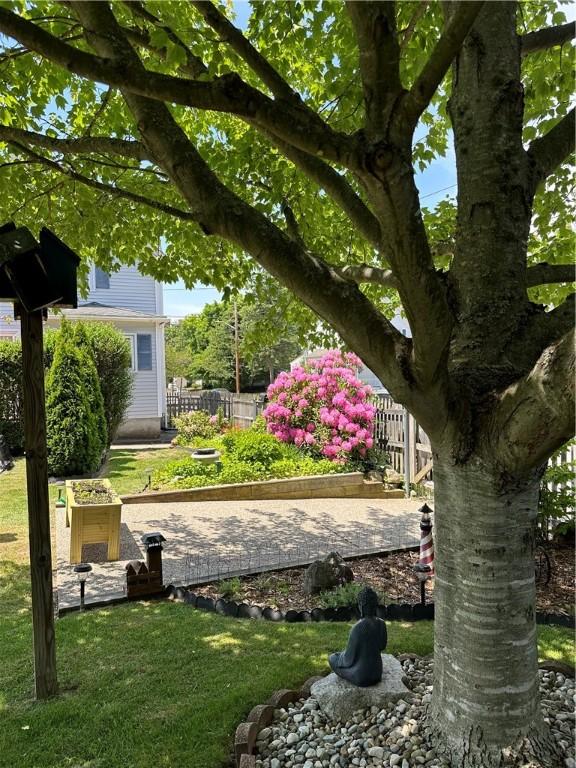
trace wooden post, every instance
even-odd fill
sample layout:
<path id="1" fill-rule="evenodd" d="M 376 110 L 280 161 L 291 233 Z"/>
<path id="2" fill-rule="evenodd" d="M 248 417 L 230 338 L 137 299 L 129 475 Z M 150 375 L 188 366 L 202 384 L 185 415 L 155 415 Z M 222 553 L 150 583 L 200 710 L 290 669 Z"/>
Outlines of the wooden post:
<path id="1" fill-rule="evenodd" d="M 410 437 L 410 415 L 407 409 L 403 408 L 403 430 L 404 436 L 403 456 L 405 485 L 405 492 L 407 497 L 410 498 L 410 468 L 411 464 L 410 455 L 410 448 L 411 444 Z"/>
<path id="2" fill-rule="evenodd" d="M 33 631 L 35 689 L 37 699 L 44 699 L 56 694 L 58 689 L 57 681 L 52 578 L 51 539 L 48 482 L 43 354 L 43 315 L 41 310 L 29 313 L 22 307 L 21 312 L 23 374 L 23 402 L 27 484 Z"/>

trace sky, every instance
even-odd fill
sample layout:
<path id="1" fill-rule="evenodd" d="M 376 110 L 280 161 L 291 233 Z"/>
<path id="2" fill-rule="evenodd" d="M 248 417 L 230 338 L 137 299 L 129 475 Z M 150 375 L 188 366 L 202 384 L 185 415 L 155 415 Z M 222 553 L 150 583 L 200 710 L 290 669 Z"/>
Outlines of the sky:
<path id="1" fill-rule="evenodd" d="M 446 158 L 440 158 L 434 162 L 422 173 L 416 173 L 416 182 L 421 195 L 422 207 L 432 208 L 441 200 L 455 191 L 456 179 L 455 159 L 452 146 L 450 146 Z M 205 286 L 199 286 L 193 290 L 187 290 L 182 281 L 173 284 L 164 286 L 164 313 L 171 318 L 178 319 L 189 314 L 199 313 L 206 304 L 218 300 L 221 296 L 216 289 Z M 236 14 L 235 24 L 245 30 L 250 11 L 250 6 L 248 2 L 235 2 L 234 7 Z M 419 139 L 420 135 L 417 130 L 415 138 Z M 427 131 L 423 127 L 422 134 Z"/>

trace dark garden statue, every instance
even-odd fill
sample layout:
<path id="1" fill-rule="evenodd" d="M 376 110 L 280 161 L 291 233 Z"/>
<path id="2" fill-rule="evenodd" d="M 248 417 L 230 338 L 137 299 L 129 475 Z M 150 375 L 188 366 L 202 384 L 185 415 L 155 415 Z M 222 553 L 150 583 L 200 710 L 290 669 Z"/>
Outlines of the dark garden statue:
<path id="1" fill-rule="evenodd" d="M 338 676 L 360 687 L 366 687 L 378 684 L 382 677 L 382 663 L 381 652 L 386 648 L 387 640 L 387 634 L 385 622 L 376 616 L 378 597 L 375 591 L 366 586 L 359 594 L 358 602 L 361 618 L 354 626 L 350 633 L 346 650 L 344 652 L 331 654 L 329 658 L 330 667 Z"/>

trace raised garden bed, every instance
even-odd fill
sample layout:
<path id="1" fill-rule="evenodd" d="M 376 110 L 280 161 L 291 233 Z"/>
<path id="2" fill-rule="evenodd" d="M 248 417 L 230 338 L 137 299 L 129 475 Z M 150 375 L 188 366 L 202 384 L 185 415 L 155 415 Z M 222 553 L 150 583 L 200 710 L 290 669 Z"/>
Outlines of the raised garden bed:
<path id="1" fill-rule="evenodd" d="M 193 501 L 258 500 L 319 498 L 404 498 L 405 494 L 403 490 L 387 489 L 382 482 L 366 480 L 361 472 L 353 472 L 260 481 L 232 484 L 208 486 L 196 488 L 164 491 L 156 491 L 140 494 L 123 496 L 122 500 L 124 504 Z"/>
<path id="2" fill-rule="evenodd" d="M 66 480 L 66 524 L 71 530 L 70 563 L 78 563 L 82 560 L 82 545 L 106 543 L 108 547 L 108 560 L 118 560 L 120 552 L 121 499 L 113 490 L 108 479 L 100 480 Z"/>
<path id="3" fill-rule="evenodd" d="M 274 621 L 303 622 L 310 621 L 349 621 L 358 618 L 356 606 L 323 607 L 319 597 L 305 594 L 302 588 L 304 568 L 294 568 L 234 579 L 235 593 L 223 592 L 231 583 L 215 582 L 195 587 L 193 591 L 171 587 L 168 593 L 199 609 L 211 611 L 238 618 L 262 618 Z M 419 587 L 412 568 L 418 560 L 418 552 L 408 551 L 400 553 L 362 558 L 350 562 L 357 581 L 366 583 L 387 597 L 378 612 L 382 618 L 408 620 L 433 619 L 433 579 L 426 583 L 426 607 L 419 604 Z M 573 548 L 555 548 L 550 551 L 553 566 L 551 582 L 537 587 L 537 623 L 574 627 L 574 615 L 571 607 L 574 603 Z"/>

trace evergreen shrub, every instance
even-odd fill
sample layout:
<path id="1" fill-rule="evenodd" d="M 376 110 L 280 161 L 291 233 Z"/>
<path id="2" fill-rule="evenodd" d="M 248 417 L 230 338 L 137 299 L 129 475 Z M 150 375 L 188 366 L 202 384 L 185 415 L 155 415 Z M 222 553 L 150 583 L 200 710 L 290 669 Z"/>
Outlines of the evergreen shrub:
<path id="1" fill-rule="evenodd" d="M 102 458 L 101 449 L 101 437 L 94 428 L 90 397 L 86 389 L 86 376 L 84 371 L 94 364 L 88 352 L 77 345 L 71 334 L 62 333 L 55 346 L 53 361 L 47 379 L 46 388 L 48 468 L 50 474 L 54 476 L 80 475 L 93 473 L 98 467 Z"/>
<path id="2" fill-rule="evenodd" d="M 22 408 L 23 391 L 22 372 L 21 346 L 19 341 L 0 341 L 0 434 L 3 434 L 12 453 L 17 454 L 23 452 L 24 442 Z"/>

